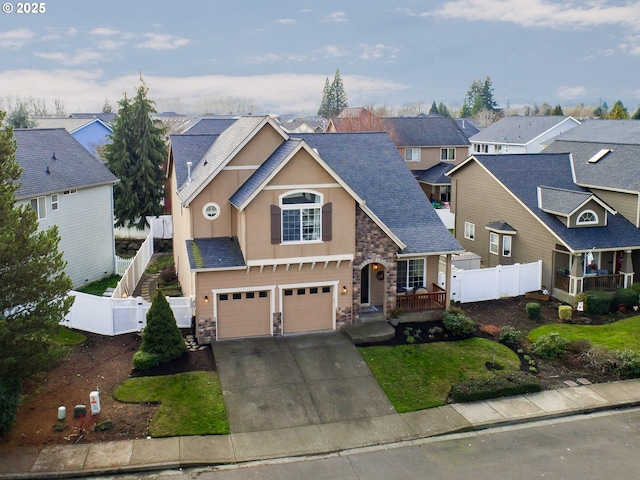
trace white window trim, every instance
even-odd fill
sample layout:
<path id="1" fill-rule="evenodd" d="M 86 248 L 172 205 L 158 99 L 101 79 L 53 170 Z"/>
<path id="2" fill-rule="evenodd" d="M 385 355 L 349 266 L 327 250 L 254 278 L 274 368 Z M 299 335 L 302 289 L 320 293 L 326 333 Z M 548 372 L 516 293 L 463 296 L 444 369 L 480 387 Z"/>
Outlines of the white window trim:
<path id="1" fill-rule="evenodd" d="M 408 258 L 406 259 L 402 259 L 397 261 L 397 263 L 406 262 L 407 265 L 405 282 L 406 286 L 400 288 L 406 288 L 408 292 L 411 288 L 411 290 L 416 286 L 410 287 L 409 284 L 409 274 L 410 270 L 409 266 L 411 261 L 418 261 L 422 262 L 422 285 L 415 285 L 418 286 L 422 286 L 426 287 L 424 284 L 427 275 L 426 268 L 426 262 L 424 258 Z"/>
<path id="2" fill-rule="evenodd" d="M 440 157 L 441 161 L 455 161 L 456 157 L 456 149 L 453 147 L 442 147 L 441 150 Z M 443 153 L 446 152 L 445 157 L 444 159 L 443 157 Z M 452 158 L 450 158 L 449 153 L 452 153 Z"/>
<path id="3" fill-rule="evenodd" d="M 280 232 L 281 244 L 291 245 L 302 244 L 306 244 L 323 243 L 322 236 L 322 208 L 324 204 L 324 196 L 322 193 L 308 189 L 297 189 L 295 190 L 287 191 L 279 196 L 279 204 L 281 211 Z M 302 239 L 302 230 L 301 231 L 300 240 L 286 241 L 284 239 L 284 223 L 283 212 L 286 210 L 301 210 L 304 208 L 313 208 L 319 210 L 319 239 L 307 240 Z M 284 204 L 283 202 L 284 198 L 297 193 L 309 193 L 317 196 L 319 199 L 319 203 L 297 204 Z M 301 221 L 300 228 L 302 229 L 302 219 Z"/>
<path id="4" fill-rule="evenodd" d="M 202 209 L 202 213 L 205 218 L 205 219 L 213 221 L 219 217 L 221 213 L 220 207 L 217 203 L 213 202 L 209 202 L 204 205 Z M 207 208 L 212 207 L 216 208 L 216 213 L 212 216 L 207 213 Z"/>
<path id="5" fill-rule="evenodd" d="M 59 195 L 57 194 L 52 194 L 51 197 L 51 210 L 54 211 L 58 211 L 59 209 Z M 54 199 L 55 197 L 55 201 Z"/>
<path id="6" fill-rule="evenodd" d="M 465 222 L 464 225 L 464 238 L 473 241 L 475 240 L 475 224 L 469 222 Z"/>
<path id="7" fill-rule="evenodd" d="M 502 247 L 502 256 L 505 257 L 511 257 L 512 247 L 512 236 L 510 235 L 505 235 L 503 236 Z M 507 246 L 507 242 L 508 244 L 508 249 Z"/>
<path id="8" fill-rule="evenodd" d="M 34 210 L 37 214 L 38 220 L 42 220 L 47 218 L 46 203 L 46 197 L 42 196 L 38 197 L 34 197 L 30 199 L 29 204 L 33 210 L 33 201 L 37 202 L 36 203 L 36 207 Z"/>
<path id="9" fill-rule="evenodd" d="M 498 234 L 494 232 L 490 232 L 489 241 L 489 252 L 494 255 L 498 255 L 499 251 L 499 236 Z"/>
<path id="10" fill-rule="evenodd" d="M 588 209 L 587 210 L 583 210 L 578 216 L 576 220 L 576 224 L 579 225 L 595 225 L 599 224 L 599 218 L 596 212 L 592 210 Z M 581 218 L 587 214 L 591 214 L 594 216 L 595 220 L 591 221 L 582 221 Z"/>
<path id="11" fill-rule="evenodd" d="M 405 162 L 420 162 L 421 160 L 421 149 L 419 148 L 405 148 L 405 154 L 404 156 Z M 410 152 L 412 153 L 411 157 L 413 158 L 409 159 L 407 157 L 407 153 Z M 417 153 L 417 158 L 414 158 L 414 153 Z"/>

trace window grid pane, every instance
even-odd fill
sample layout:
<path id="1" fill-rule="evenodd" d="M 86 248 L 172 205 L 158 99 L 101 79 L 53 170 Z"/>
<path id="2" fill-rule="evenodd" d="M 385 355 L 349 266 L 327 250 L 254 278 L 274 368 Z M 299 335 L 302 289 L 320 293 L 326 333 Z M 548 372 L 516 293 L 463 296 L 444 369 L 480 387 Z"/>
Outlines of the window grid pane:
<path id="1" fill-rule="evenodd" d="M 491 232 L 490 235 L 490 253 L 493 254 L 497 255 L 498 254 L 498 250 L 499 238 L 498 234 Z"/>
<path id="2" fill-rule="evenodd" d="M 407 261 L 397 261 L 397 288 L 407 288 Z"/>
<path id="3" fill-rule="evenodd" d="M 409 287 L 413 287 L 424 286 L 424 260 L 420 259 L 409 260 L 408 283 Z"/>
<path id="4" fill-rule="evenodd" d="M 320 209 L 316 208 L 309 209 L 302 209 L 302 239 L 306 241 L 312 241 L 320 239 Z"/>
<path id="5" fill-rule="evenodd" d="M 282 238 L 284 242 L 291 241 L 300 241 L 300 210 L 295 209 L 293 210 L 282 210 Z"/>

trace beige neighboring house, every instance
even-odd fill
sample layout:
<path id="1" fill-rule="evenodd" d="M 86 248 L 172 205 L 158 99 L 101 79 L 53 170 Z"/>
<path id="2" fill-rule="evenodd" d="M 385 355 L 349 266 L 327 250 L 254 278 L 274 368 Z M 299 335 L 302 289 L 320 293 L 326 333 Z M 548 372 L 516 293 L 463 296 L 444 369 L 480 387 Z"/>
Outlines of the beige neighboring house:
<path id="1" fill-rule="evenodd" d="M 447 291 L 437 287 L 441 255 L 449 269 L 451 255 L 462 251 L 458 243 L 446 230 L 407 169 L 398 167 L 403 161 L 386 133 L 312 134 L 289 134 L 271 117 L 245 116 L 239 118 L 219 134 L 172 135 L 168 173 L 171 185 L 175 264 L 184 295 L 195 298 L 195 328 L 198 341 L 207 342 L 220 339 L 337 329 L 360 320 L 366 312 L 375 311 L 388 318 L 393 308 L 401 307 L 405 312 L 447 308 L 449 300 Z"/>

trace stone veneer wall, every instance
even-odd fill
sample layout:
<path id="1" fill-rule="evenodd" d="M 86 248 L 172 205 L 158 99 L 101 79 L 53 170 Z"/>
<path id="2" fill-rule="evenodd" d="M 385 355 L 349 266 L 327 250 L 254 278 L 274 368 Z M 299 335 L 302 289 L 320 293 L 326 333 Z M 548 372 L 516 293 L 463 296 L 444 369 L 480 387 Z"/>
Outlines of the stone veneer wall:
<path id="1" fill-rule="evenodd" d="M 195 331 L 196 329 L 196 338 L 199 344 L 206 344 L 215 341 L 216 337 L 216 324 L 210 316 L 209 318 L 204 318 L 197 321 Z"/>
<path id="2" fill-rule="evenodd" d="M 352 322 L 358 321 L 360 317 L 361 271 L 364 266 L 371 263 L 381 263 L 385 268 L 385 298 L 384 313 L 387 318 L 391 309 L 395 308 L 396 302 L 397 272 L 397 245 L 373 220 L 364 213 L 360 207 L 356 205 L 356 248 L 353 266 L 353 309 Z"/>

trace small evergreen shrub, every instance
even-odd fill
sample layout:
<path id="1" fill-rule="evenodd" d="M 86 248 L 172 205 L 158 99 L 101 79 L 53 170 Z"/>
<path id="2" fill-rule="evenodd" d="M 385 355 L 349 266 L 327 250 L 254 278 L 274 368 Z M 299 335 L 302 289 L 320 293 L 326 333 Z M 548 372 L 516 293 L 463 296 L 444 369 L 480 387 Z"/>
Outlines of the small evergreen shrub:
<path id="1" fill-rule="evenodd" d="M 506 345 L 514 347 L 518 345 L 522 336 L 522 332 L 518 330 L 512 326 L 507 325 L 502 328 L 499 337 L 499 342 Z"/>
<path id="2" fill-rule="evenodd" d="M 559 319 L 563 322 L 570 322 L 572 318 L 572 307 L 569 305 L 561 305 L 558 307 L 558 311 Z"/>
<path id="3" fill-rule="evenodd" d="M 640 297 L 640 282 L 632 284 L 631 289 L 636 293 L 638 297 Z M 636 299 L 637 301 L 638 299 L 638 298 Z"/>
<path id="4" fill-rule="evenodd" d="M 5 376 L 6 377 L 0 377 L 0 436 L 2 436 L 8 432 L 14 424 L 17 417 L 17 411 L 21 401 L 21 383 L 18 378 Z"/>
<path id="5" fill-rule="evenodd" d="M 616 305 L 623 305 L 628 308 L 632 308 L 638 301 L 638 295 L 633 289 L 629 288 L 618 288 L 615 293 L 613 299 L 613 303 Z"/>
<path id="6" fill-rule="evenodd" d="M 537 320 L 541 319 L 541 311 L 540 304 L 536 302 L 528 302 L 526 305 L 526 311 L 528 319 Z"/>
<path id="7" fill-rule="evenodd" d="M 634 378 L 640 376 L 640 353 L 629 349 L 622 350 L 618 350 L 614 352 L 614 360 L 613 371 L 622 378 Z"/>
<path id="8" fill-rule="evenodd" d="M 512 372 L 497 374 L 488 379 L 474 379 L 459 383 L 452 388 L 451 397 L 454 402 L 468 402 L 477 401 L 500 397 L 533 393 L 541 391 L 541 385 L 539 381 L 535 376 L 525 372 L 517 371 L 519 372 Z"/>
<path id="9" fill-rule="evenodd" d="M 138 350 L 133 356 L 133 368 L 140 371 L 146 370 L 154 367 L 160 365 L 160 355 L 155 353 L 151 353 Z"/>
<path id="10" fill-rule="evenodd" d="M 611 294 L 603 291 L 589 290 L 590 291 L 583 292 L 587 298 L 585 305 L 585 311 L 595 315 L 605 315 L 609 313 L 611 308 L 612 298 Z"/>
<path id="11" fill-rule="evenodd" d="M 186 353 L 187 348 L 177 324 L 172 310 L 167 300 L 164 296 L 161 291 L 158 291 L 147 314 L 147 324 L 144 330 L 140 350 L 144 352 L 158 355 L 160 359 L 160 363 L 168 362 L 176 359 Z"/>
<path id="12" fill-rule="evenodd" d="M 443 322 L 445 329 L 453 335 L 463 337 L 472 335 L 475 331 L 476 327 L 472 319 L 461 313 L 446 312 L 443 316 Z"/>
<path id="13" fill-rule="evenodd" d="M 557 358 L 561 351 L 565 350 L 568 347 L 569 340 L 561 336 L 557 332 L 553 332 L 548 335 L 541 335 L 531 346 L 531 352 L 540 357 L 549 359 L 553 358 Z"/>

